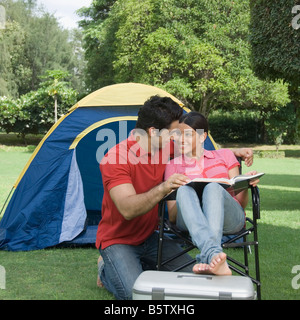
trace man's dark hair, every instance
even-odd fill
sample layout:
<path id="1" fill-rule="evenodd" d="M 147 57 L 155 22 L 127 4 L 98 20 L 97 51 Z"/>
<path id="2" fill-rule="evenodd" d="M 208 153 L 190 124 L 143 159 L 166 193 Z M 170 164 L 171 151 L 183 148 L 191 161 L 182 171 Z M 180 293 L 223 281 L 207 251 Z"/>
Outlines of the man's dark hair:
<path id="1" fill-rule="evenodd" d="M 173 121 L 179 120 L 184 110 L 174 101 L 171 98 L 167 97 L 152 96 L 152 97 L 148 99 L 140 109 L 138 113 L 138 119 L 136 124 L 136 128 L 143 129 L 145 131 L 151 127 L 161 130 L 165 128 L 168 129 Z"/>
<path id="2" fill-rule="evenodd" d="M 196 131 L 198 129 L 202 129 L 205 131 L 203 132 L 208 132 L 208 123 L 206 118 L 201 114 L 197 112 L 193 111 L 194 112 L 187 113 L 182 116 L 179 120 L 179 123 L 185 123 Z"/>

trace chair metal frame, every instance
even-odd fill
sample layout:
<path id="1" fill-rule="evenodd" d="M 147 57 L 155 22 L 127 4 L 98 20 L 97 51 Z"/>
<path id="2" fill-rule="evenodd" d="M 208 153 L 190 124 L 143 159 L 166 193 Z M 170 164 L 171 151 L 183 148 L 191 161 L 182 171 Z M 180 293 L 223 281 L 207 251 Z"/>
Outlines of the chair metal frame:
<path id="1" fill-rule="evenodd" d="M 244 261 L 242 262 L 236 260 L 231 257 L 227 256 L 227 259 L 230 269 L 242 276 L 248 276 L 256 286 L 257 292 L 257 299 L 261 300 L 261 291 L 260 270 L 259 263 L 258 240 L 257 220 L 260 219 L 260 202 L 259 189 L 256 187 L 250 186 L 252 197 L 252 211 L 253 215 L 251 220 L 248 216 L 246 219 L 246 227 L 243 229 L 232 238 L 222 244 L 222 248 L 234 248 L 243 247 L 244 255 Z M 195 248 L 196 248 L 189 236 L 187 232 L 182 232 L 165 217 L 166 200 L 169 198 L 165 198 L 159 202 L 159 240 L 158 247 L 157 270 L 161 270 L 162 266 Z M 181 252 L 164 261 L 162 259 L 163 238 L 165 233 L 175 234 L 178 238 L 184 241 L 187 247 Z M 250 275 L 248 255 L 251 246 L 254 246 L 255 278 Z M 196 262 L 195 259 L 172 270 L 175 272 L 180 270 Z M 249 241 L 248 236 L 253 233 L 253 241 Z M 243 242 L 236 243 L 236 241 L 243 238 Z"/>

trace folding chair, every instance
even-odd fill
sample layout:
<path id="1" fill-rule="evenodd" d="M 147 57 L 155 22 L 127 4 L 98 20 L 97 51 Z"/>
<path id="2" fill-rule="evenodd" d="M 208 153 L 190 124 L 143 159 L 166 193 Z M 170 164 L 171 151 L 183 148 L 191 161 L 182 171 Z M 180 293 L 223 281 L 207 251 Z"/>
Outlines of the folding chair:
<path id="1" fill-rule="evenodd" d="M 222 247 L 225 249 L 242 247 L 244 252 L 244 261 L 242 262 L 238 261 L 227 255 L 227 259 L 230 269 L 242 276 L 248 276 L 256 286 L 257 290 L 257 298 L 261 300 L 261 288 L 259 264 L 258 243 L 257 220 L 260 219 L 260 202 L 259 189 L 256 187 L 250 186 L 252 197 L 252 220 L 248 216 L 246 219 L 246 226 L 239 232 L 231 237 L 228 241 L 223 242 Z M 158 248 L 157 269 L 161 270 L 162 266 L 171 261 L 175 260 L 182 254 L 186 253 L 195 248 L 196 248 L 187 232 L 183 232 L 180 230 L 166 218 L 166 200 L 175 200 L 175 191 L 170 196 L 159 202 L 159 239 Z M 173 234 L 185 243 L 185 249 L 180 253 L 164 261 L 162 257 L 163 238 L 165 233 L 169 234 Z M 250 275 L 248 255 L 251 247 L 254 247 L 255 276 L 254 277 Z M 175 272 L 180 270 L 187 266 L 196 262 L 196 259 L 184 265 L 182 265 L 173 270 Z M 249 234 L 253 234 L 253 240 L 249 239 Z M 243 242 L 238 242 L 241 238 Z"/>

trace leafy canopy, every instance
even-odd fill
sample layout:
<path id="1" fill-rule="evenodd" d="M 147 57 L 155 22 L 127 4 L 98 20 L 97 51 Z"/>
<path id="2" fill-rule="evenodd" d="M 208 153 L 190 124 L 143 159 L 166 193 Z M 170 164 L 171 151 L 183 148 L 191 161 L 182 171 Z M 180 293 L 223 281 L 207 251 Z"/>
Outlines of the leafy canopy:
<path id="1" fill-rule="evenodd" d="M 236 106 L 246 108 L 250 106 L 267 107 L 286 104 L 289 100 L 286 86 L 280 81 L 269 82 L 258 79 L 252 71 L 249 37 L 250 10 L 248 0 L 233 1 L 225 0 L 221 2 L 216 0 L 146 0 L 142 1 L 130 0 L 108 1 L 94 1 L 90 9 L 85 11 L 85 17 L 90 16 L 91 20 L 82 20 L 85 35 L 90 85 L 92 90 L 99 86 L 120 82 L 140 82 L 161 87 L 174 94 L 188 106 L 196 109 L 207 115 L 212 110 L 219 106 L 226 107 Z M 95 17 L 95 9 L 98 5 L 103 9 L 102 13 Z"/>

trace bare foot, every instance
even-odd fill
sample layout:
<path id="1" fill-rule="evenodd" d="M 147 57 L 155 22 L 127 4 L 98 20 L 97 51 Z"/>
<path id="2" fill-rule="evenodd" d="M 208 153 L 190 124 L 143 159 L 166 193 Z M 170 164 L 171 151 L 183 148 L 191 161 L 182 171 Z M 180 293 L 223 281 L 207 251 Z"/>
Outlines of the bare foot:
<path id="1" fill-rule="evenodd" d="M 210 268 L 209 269 L 213 274 L 218 275 L 232 275 L 232 273 L 228 265 L 226 260 L 227 256 L 224 252 L 220 252 L 222 253 L 219 253 L 213 257 L 209 265 Z"/>
<path id="2" fill-rule="evenodd" d="M 99 274 L 97 276 L 97 285 L 99 288 L 103 288 L 104 286 L 100 279 Z M 97 264 L 98 266 L 100 262 L 104 260 L 103 259 L 100 255 L 97 262 Z"/>
<path id="3" fill-rule="evenodd" d="M 210 265 L 202 263 L 201 263 L 194 265 L 193 270 L 193 272 L 196 274 L 212 274 L 211 270 L 210 269 Z"/>

